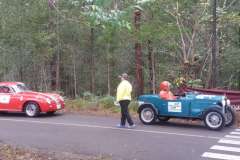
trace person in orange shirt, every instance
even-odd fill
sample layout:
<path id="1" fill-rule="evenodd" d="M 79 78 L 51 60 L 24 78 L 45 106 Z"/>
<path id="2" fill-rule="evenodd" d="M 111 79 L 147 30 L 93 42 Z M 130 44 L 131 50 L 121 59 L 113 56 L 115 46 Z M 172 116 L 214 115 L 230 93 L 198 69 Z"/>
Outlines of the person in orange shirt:
<path id="1" fill-rule="evenodd" d="M 177 97 L 173 95 L 174 94 L 170 91 L 170 87 L 171 83 L 167 81 L 164 81 L 160 83 L 160 91 L 159 95 L 161 99 L 166 100 L 176 100 L 177 98 Z"/>

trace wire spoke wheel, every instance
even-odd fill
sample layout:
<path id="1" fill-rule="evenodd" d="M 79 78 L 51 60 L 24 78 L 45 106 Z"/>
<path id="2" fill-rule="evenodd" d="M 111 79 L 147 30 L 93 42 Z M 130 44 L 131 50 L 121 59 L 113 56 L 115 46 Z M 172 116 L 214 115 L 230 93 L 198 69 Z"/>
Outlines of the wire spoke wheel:
<path id="1" fill-rule="evenodd" d="M 226 109 L 225 120 L 225 124 L 226 126 L 230 126 L 234 124 L 235 120 L 235 114 L 234 110 L 230 107 L 227 107 Z"/>
<path id="2" fill-rule="evenodd" d="M 216 130 L 221 129 L 224 125 L 224 119 L 222 114 L 216 111 L 211 111 L 207 113 L 205 117 L 205 123 L 207 126 L 208 127 L 211 129 Z"/>

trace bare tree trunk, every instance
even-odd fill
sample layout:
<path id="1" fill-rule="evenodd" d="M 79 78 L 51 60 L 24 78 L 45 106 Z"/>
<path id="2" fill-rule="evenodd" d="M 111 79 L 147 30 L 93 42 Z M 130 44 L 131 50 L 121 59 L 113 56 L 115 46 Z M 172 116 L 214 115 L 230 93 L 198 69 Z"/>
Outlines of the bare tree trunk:
<path id="1" fill-rule="evenodd" d="M 44 84 L 43 82 L 44 86 L 43 90 L 46 91 L 50 88 L 47 87 L 49 86 L 48 83 L 48 79 L 47 81 L 48 75 L 46 71 L 46 69 L 47 68 L 43 67 L 43 76 L 46 78 L 43 78 Z"/>
<path id="2" fill-rule="evenodd" d="M 73 51 L 73 70 L 74 84 L 74 97 L 76 98 L 78 96 L 77 93 L 77 82 L 76 69 L 76 58 L 75 51 Z"/>
<path id="3" fill-rule="evenodd" d="M 240 27 L 238 27 L 238 42 L 240 48 Z M 239 15 L 240 17 L 240 12 Z"/>
<path id="4" fill-rule="evenodd" d="M 238 74 L 237 78 L 238 90 L 240 90 L 240 71 L 238 71 L 237 76 Z"/>
<path id="5" fill-rule="evenodd" d="M 57 31 L 57 52 L 56 67 L 56 90 L 59 90 L 60 88 L 60 37 L 59 33 L 60 35 L 59 22 L 59 15 L 57 12 L 57 29 L 56 27 Z"/>
<path id="6" fill-rule="evenodd" d="M 141 43 L 137 42 L 135 44 L 135 52 L 136 74 L 136 83 L 137 81 L 136 90 L 136 95 L 138 96 L 142 94 L 143 94 L 144 90 L 144 84 L 143 71 L 142 67 L 143 68 L 142 54 L 142 50 Z M 140 26 L 141 16 L 141 12 L 140 10 L 136 10 L 134 14 L 135 14 L 135 15 L 134 19 L 136 32 L 139 32 Z"/>
<path id="7" fill-rule="evenodd" d="M 238 71 L 238 88 L 240 91 L 240 71 Z M 240 47 L 240 26 L 238 29 L 238 33 L 239 43 L 239 49 Z M 239 15 L 240 17 L 240 12 Z"/>
<path id="8" fill-rule="evenodd" d="M 213 19 L 212 30 L 213 34 L 212 43 L 212 59 L 211 70 L 211 74 L 210 87 L 214 88 L 216 87 L 217 79 L 217 10 L 216 12 L 217 6 L 217 0 L 213 0 Z"/>
<path id="9" fill-rule="evenodd" d="M 90 43 L 90 52 L 91 50 L 90 63 L 91 81 L 90 87 L 91 93 L 95 93 L 95 55 L 94 50 L 95 52 L 94 48 L 95 48 L 94 44 L 95 46 L 94 41 L 94 28 L 91 28 Z"/>
<path id="10" fill-rule="evenodd" d="M 153 94 L 156 94 L 156 66 L 155 55 L 153 51 L 152 57 L 152 61 L 153 65 L 152 64 L 153 68 L 152 69 L 153 75 L 152 79 L 153 83 Z"/>
<path id="11" fill-rule="evenodd" d="M 154 56 L 153 51 L 152 44 L 151 40 L 148 40 L 148 46 L 147 44 L 148 48 L 148 53 L 149 69 L 149 81 L 150 93 L 156 94 L 154 93 L 156 93 L 155 90 L 155 77 L 154 73 L 155 75 L 155 71 Z"/>
<path id="12" fill-rule="evenodd" d="M 113 6 L 114 5 L 113 7 L 116 11 L 118 8 L 118 1 L 120 0 L 114 0 Z"/>
<path id="13" fill-rule="evenodd" d="M 108 91 L 108 95 L 111 95 L 111 87 L 110 74 L 110 65 L 108 60 L 107 69 L 107 77 Z"/>
<path id="14" fill-rule="evenodd" d="M 60 88 L 60 57 L 59 53 L 57 53 L 56 62 L 56 88 L 54 89 L 59 90 Z"/>

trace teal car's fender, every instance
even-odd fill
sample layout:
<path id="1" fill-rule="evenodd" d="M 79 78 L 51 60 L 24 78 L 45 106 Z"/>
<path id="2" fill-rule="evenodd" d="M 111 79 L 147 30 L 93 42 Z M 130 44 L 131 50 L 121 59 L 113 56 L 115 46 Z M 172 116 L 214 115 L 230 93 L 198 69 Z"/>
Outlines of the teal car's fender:
<path id="1" fill-rule="evenodd" d="M 152 110 L 154 110 L 156 115 L 159 115 L 158 109 L 153 105 L 155 104 L 149 103 L 143 103 L 145 104 L 141 104 L 139 107 L 137 112 L 140 113 L 140 112 L 144 107 L 148 106 L 152 108 L 154 109 Z"/>
<path id="2" fill-rule="evenodd" d="M 222 107 L 218 105 L 213 105 L 209 106 L 209 108 L 205 108 L 200 116 L 201 119 L 205 119 L 204 118 L 207 112 L 212 111 L 216 111 L 222 113 Z"/>

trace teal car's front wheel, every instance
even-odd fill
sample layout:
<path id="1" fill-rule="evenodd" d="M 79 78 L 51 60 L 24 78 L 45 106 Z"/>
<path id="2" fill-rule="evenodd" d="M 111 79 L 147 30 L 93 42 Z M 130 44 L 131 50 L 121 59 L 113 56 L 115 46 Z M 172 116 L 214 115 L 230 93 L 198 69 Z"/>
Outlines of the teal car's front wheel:
<path id="1" fill-rule="evenodd" d="M 144 107 L 140 110 L 139 115 L 139 117 L 142 123 L 145 124 L 150 125 L 148 124 L 153 124 L 155 122 L 156 118 L 156 114 L 153 108 L 149 106 L 145 106 L 147 107 Z"/>
<path id="2" fill-rule="evenodd" d="M 226 108 L 225 121 L 225 126 L 228 126 L 226 127 L 231 126 L 234 124 L 236 116 L 235 118 L 235 112 L 231 107 L 227 106 Z"/>
<path id="3" fill-rule="evenodd" d="M 204 117 L 204 122 L 207 127 L 212 130 L 218 130 L 222 129 L 225 125 L 225 120 L 223 114 L 221 112 L 214 110 L 209 110 L 211 111 L 207 111 Z"/>

